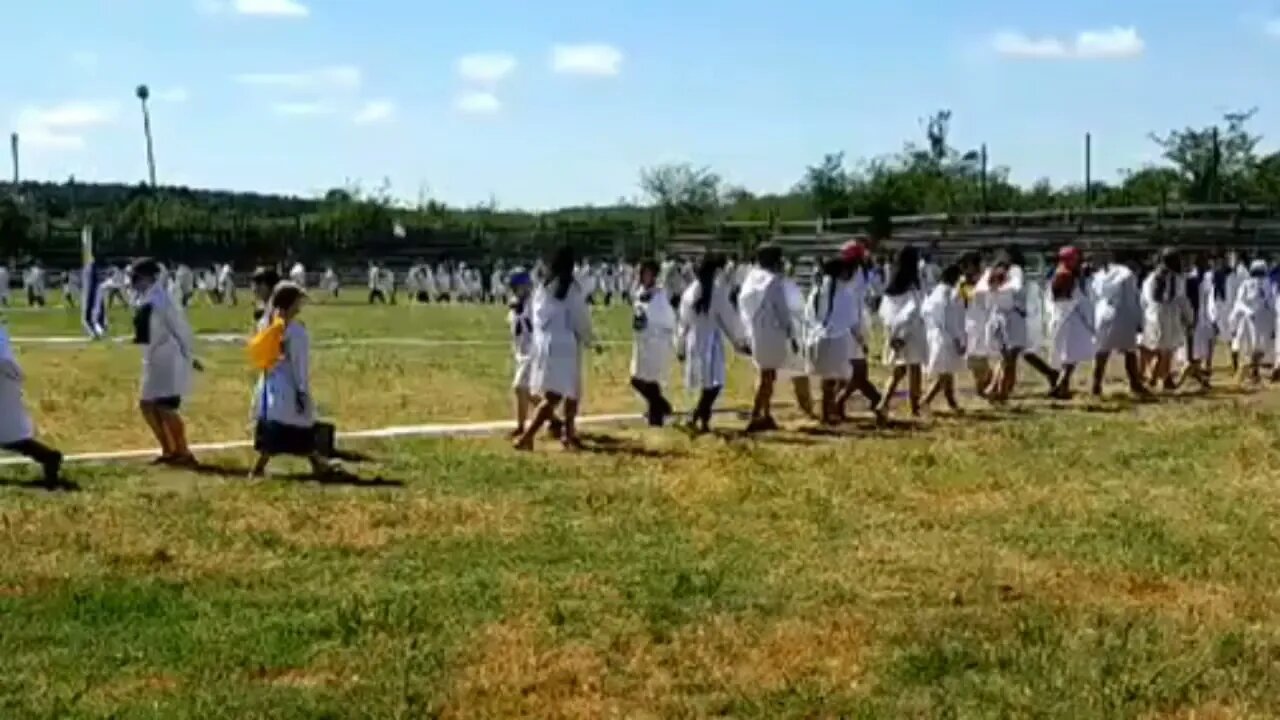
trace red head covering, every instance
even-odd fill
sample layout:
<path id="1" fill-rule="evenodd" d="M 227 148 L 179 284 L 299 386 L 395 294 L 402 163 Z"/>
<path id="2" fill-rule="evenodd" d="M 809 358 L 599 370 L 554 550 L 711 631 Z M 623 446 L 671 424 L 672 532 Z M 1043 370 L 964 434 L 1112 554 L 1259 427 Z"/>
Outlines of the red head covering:
<path id="1" fill-rule="evenodd" d="M 866 248 L 863 243 L 857 240 L 847 242 L 843 245 L 840 251 L 840 258 L 847 262 L 851 262 L 860 261 L 865 258 L 867 253 Z"/>
<path id="2" fill-rule="evenodd" d="M 1082 260 L 1082 254 L 1080 250 L 1073 246 L 1064 246 L 1059 250 L 1058 257 L 1059 263 L 1066 268 L 1073 271 L 1078 268 Z"/>

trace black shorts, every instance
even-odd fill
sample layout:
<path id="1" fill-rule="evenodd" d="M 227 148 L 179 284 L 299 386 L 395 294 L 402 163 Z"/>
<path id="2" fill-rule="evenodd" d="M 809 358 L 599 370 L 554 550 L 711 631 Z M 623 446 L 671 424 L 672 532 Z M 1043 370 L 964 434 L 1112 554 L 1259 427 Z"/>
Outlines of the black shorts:
<path id="1" fill-rule="evenodd" d="M 261 420 L 256 423 L 254 448 L 257 452 L 272 455 L 286 455 L 309 456 L 316 451 L 316 427 L 300 427 L 272 421 Z"/>
<path id="2" fill-rule="evenodd" d="M 182 399 L 180 396 L 169 396 L 167 397 L 155 398 L 144 402 L 175 412 L 181 409 Z"/>

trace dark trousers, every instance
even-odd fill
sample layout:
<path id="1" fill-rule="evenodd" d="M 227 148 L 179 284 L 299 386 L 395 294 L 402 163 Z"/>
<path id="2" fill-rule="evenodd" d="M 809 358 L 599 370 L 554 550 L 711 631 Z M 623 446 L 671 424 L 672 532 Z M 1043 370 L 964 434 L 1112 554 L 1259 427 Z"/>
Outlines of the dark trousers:
<path id="1" fill-rule="evenodd" d="M 380 290 L 374 289 L 369 292 L 368 303 L 371 304 L 380 303 L 385 304 L 387 301 L 386 295 Z"/>
<path id="2" fill-rule="evenodd" d="M 722 389 L 718 387 L 703 390 L 691 418 L 694 423 L 699 424 L 705 427 L 709 425 L 711 418 L 715 402 Z"/>
<path id="3" fill-rule="evenodd" d="M 631 378 L 631 386 L 646 400 L 648 407 L 646 414 L 649 424 L 654 427 L 661 427 L 667 417 L 673 412 L 673 408 L 669 402 L 664 396 L 658 383 L 641 380 L 637 378 Z"/>

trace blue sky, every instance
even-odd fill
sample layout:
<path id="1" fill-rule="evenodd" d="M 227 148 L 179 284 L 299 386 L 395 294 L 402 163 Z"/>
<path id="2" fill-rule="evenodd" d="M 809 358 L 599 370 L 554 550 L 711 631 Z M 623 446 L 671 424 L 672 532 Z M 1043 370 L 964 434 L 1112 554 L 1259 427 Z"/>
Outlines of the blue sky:
<path id="1" fill-rule="evenodd" d="M 146 172 L 134 85 L 151 85 L 160 179 L 166 183 L 311 194 L 355 180 L 370 188 L 389 178 L 394 195 L 413 200 L 422 191 L 456 205 L 495 199 L 504 207 L 544 208 L 636 197 L 639 167 L 671 160 L 711 165 L 730 182 L 757 191 L 784 191 L 825 152 L 844 150 L 852 159 L 891 152 L 920 135 L 919 119 L 938 107 L 952 108 L 957 144 L 989 143 L 993 163 L 1010 165 L 1016 180 L 1076 181 L 1081 175 L 1082 133 L 1094 132 L 1096 173 L 1103 178 L 1156 159 L 1147 131 L 1209 122 L 1226 109 L 1259 106 L 1256 130 L 1280 142 L 1280 6 L 1237 1 L 1074 0 L 1068 4 L 1005 0 L 471 0 L 457 3 L 420 0 L 9 0 L 3 14 L 10 41 L 0 44 L 0 116 L 24 136 L 23 175 L 39 179 L 141 180 Z"/>

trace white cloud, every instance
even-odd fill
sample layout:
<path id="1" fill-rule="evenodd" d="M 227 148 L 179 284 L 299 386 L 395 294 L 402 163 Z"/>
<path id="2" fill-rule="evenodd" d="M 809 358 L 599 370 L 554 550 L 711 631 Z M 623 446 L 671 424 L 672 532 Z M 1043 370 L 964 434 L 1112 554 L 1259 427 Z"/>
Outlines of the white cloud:
<path id="1" fill-rule="evenodd" d="M 187 89 L 181 86 L 174 86 L 153 93 L 153 98 L 161 102 L 175 104 L 181 104 L 186 102 L 190 99 L 190 95 Z"/>
<path id="2" fill-rule="evenodd" d="M 1071 40 L 1050 36 L 1033 37 L 1017 31 L 998 32 L 992 39 L 992 48 L 998 54 L 1005 57 L 1020 59 L 1067 59 L 1088 60 L 1121 59 L 1137 57 L 1145 51 L 1145 43 L 1134 27 L 1113 26 L 1102 30 L 1086 30 L 1079 33 Z"/>
<path id="3" fill-rule="evenodd" d="M 354 123 L 361 125 L 379 124 L 389 122 L 395 118 L 397 108 L 394 102 L 387 100 L 373 100 L 366 103 L 356 114 L 353 119 Z"/>
<path id="4" fill-rule="evenodd" d="M 495 95 L 489 92 L 478 91 L 466 93 L 458 97 L 454 105 L 459 111 L 469 114 L 494 114 L 501 110 L 502 103 Z"/>
<path id="5" fill-rule="evenodd" d="M 619 75 L 624 55 L 618 48 L 607 44 L 578 44 L 576 45 L 557 45 L 553 47 L 551 65 L 554 72 L 565 74 L 605 77 Z"/>
<path id="6" fill-rule="evenodd" d="M 272 112 L 278 115 L 293 117 L 313 117 L 333 114 L 334 110 L 329 104 L 318 102 L 278 102 L 271 105 Z"/>
<path id="7" fill-rule="evenodd" d="M 230 11 L 241 15 L 263 17 L 292 18 L 304 18 L 310 16 L 310 8 L 297 0 L 196 0 L 197 10 L 205 14 L 214 15 Z"/>
<path id="8" fill-rule="evenodd" d="M 359 67 L 347 65 L 336 65 L 309 71 L 278 73 L 246 73 L 235 76 L 235 81 L 244 85 L 311 90 L 344 89 L 349 90 L 359 88 L 364 78 Z"/>
<path id="9" fill-rule="evenodd" d="M 51 106 L 28 105 L 19 111 L 13 122 L 23 144 L 32 148 L 59 150 L 81 150 L 86 144 L 85 133 L 91 129 L 115 122 L 120 107 L 114 102 L 73 101 Z"/>
<path id="10" fill-rule="evenodd" d="M 518 63 L 514 56 L 504 53 L 476 53 L 463 56 L 457 61 L 457 72 L 465 80 L 478 83 L 496 83 L 510 75 L 516 68 Z"/>

